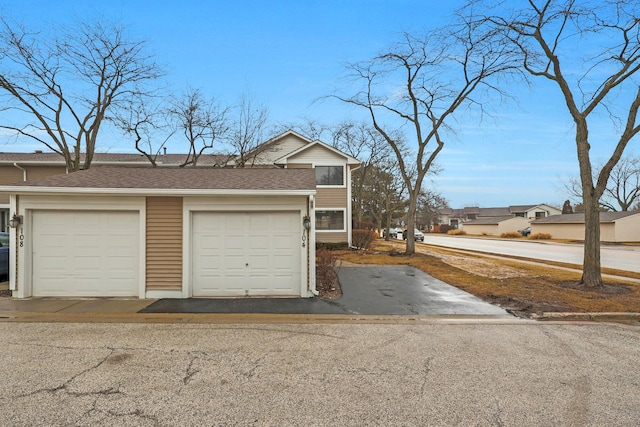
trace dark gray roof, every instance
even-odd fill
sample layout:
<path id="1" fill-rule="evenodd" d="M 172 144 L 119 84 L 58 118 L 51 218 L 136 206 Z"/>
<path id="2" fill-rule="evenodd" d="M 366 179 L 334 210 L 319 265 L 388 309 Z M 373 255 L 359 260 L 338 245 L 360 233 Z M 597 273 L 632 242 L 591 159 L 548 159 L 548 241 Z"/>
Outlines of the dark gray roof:
<path id="1" fill-rule="evenodd" d="M 0 185 L 0 192 L 5 187 L 72 188 L 119 189 L 169 189 L 178 190 L 183 189 L 206 190 L 273 190 L 279 191 L 296 190 L 315 190 L 315 171 L 311 169 L 249 168 L 236 169 L 224 168 L 158 168 L 136 167 L 114 167 L 104 166 L 92 168 L 88 170 L 36 179 L 9 185 Z"/>
<path id="2" fill-rule="evenodd" d="M 65 165 L 64 159 L 61 155 L 51 152 L 17 153 L 4 153 L 0 152 L 0 163 L 12 163 L 16 162 L 29 164 L 36 163 L 56 164 Z M 109 163 L 138 163 L 142 166 L 151 166 L 150 162 L 142 154 L 128 153 L 95 153 L 92 160 L 92 164 Z M 230 156 L 219 154 L 202 154 L 197 161 L 198 166 L 208 166 L 225 165 Z M 169 154 L 165 155 L 158 155 L 156 161 L 159 166 L 178 166 L 184 162 L 187 156 L 186 154 Z M 84 154 L 80 154 L 80 158 L 84 160 Z"/>
<path id="3" fill-rule="evenodd" d="M 510 212 L 509 208 L 503 207 L 494 207 L 492 208 L 479 208 L 478 216 L 487 217 L 509 216 L 513 217 Z"/>
<path id="4" fill-rule="evenodd" d="M 512 213 L 516 213 L 525 212 L 539 205 L 513 205 L 508 207 L 509 211 Z"/>
<path id="5" fill-rule="evenodd" d="M 574 214 L 569 214 L 555 215 L 539 219 L 531 222 L 534 224 L 551 224 L 556 223 L 560 224 L 581 223 L 585 222 L 584 213 L 578 213 Z M 623 212 L 600 212 L 600 222 L 603 223 L 613 222 L 616 220 L 630 216 L 640 214 L 640 211 L 627 211 Z"/>
<path id="6" fill-rule="evenodd" d="M 496 225 L 503 221 L 515 218 L 515 217 L 511 215 L 506 216 L 486 217 L 481 217 L 477 219 L 468 221 L 463 224 L 466 225 Z"/>

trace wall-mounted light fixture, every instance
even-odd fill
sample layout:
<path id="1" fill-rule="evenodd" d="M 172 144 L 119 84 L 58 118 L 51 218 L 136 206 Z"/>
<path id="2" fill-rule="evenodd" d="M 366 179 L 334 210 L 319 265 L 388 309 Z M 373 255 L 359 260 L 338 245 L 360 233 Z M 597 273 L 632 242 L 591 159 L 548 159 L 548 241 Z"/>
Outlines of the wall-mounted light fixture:
<path id="1" fill-rule="evenodd" d="M 14 214 L 12 218 L 9 221 L 9 227 L 14 228 L 18 228 L 23 222 L 23 216 L 21 215 Z"/>
<path id="2" fill-rule="evenodd" d="M 303 226 L 307 231 L 310 230 L 311 226 L 311 221 L 309 216 L 307 215 L 305 215 L 303 219 Z"/>

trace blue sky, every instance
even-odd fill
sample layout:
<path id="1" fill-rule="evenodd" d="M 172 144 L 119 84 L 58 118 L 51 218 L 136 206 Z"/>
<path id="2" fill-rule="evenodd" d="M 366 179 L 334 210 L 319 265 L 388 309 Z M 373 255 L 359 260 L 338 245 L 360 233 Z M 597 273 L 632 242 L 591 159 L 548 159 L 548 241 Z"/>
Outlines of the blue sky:
<path id="1" fill-rule="evenodd" d="M 447 20 L 460 1 L 404 0 L 364 0 L 252 1 L 248 0 L 146 1 L 137 0 L 83 1 L 0 0 L 0 13 L 32 27 L 100 17 L 127 25 L 134 36 L 148 41 L 150 49 L 168 72 L 167 79 L 178 94 L 188 87 L 198 88 L 227 105 L 235 104 L 242 93 L 249 93 L 254 102 L 267 106 L 273 124 L 293 123 L 305 117 L 329 124 L 348 119 L 366 119 L 362 112 L 335 101 L 313 102 L 318 98 L 344 88 L 345 63 L 366 60 L 394 42 L 403 31 L 420 33 Z M 449 139 L 437 161 L 444 170 L 429 183 L 447 199 L 452 207 L 477 205 L 485 207 L 545 203 L 561 206 L 568 197 L 561 184 L 578 171 L 571 121 L 562 100 L 549 83 L 537 81 L 533 87 L 513 87 L 513 92 L 519 94 L 518 103 L 491 106 L 493 117 L 480 120 L 476 117 L 461 118 L 457 124 L 457 135 Z M 609 154 L 604 142 L 611 139 L 606 130 L 594 128 L 591 134 L 604 143 L 594 143 L 594 159 L 604 160 Z M 121 142 L 115 134 L 106 147 L 109 151 L 133 152 L 132 145 Z M 13 143 L 0 149 L 7 151 L 27 151 L 43 148 L 27 142 L 19 145 Z M 640 150 L 629 147 L 637 154 Z"/>

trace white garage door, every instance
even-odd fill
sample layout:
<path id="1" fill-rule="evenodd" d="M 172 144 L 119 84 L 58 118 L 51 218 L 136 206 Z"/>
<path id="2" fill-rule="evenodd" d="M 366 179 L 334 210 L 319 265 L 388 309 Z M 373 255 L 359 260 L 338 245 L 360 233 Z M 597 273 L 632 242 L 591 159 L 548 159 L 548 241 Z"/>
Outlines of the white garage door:
<path id="1" fill-rule="evenodd" d="M 193 296 L 300 296 L 302 230 L 299 212 L 194 212 L 192 216 L 192 272 Z"/>
<path id="2" fill-rule="evenodd" d="M 33 216 L 33 255 L 32 262 L 33 296 L 104 296 L 109 297 L 138 296 L 139 276 L 139 213 L 130 211 L 34 211 Z"/>

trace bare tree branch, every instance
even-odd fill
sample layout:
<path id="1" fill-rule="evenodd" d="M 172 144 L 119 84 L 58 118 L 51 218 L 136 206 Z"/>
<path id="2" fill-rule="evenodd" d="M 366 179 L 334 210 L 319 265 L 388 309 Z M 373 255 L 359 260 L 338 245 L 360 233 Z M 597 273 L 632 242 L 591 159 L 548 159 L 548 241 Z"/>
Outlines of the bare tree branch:
<path id="1" fill-rule="evenodd" d="M 470 1 L 465 9 L 473 11 L 477 22 L 488 24 L 489 32 L 496 34 L 496 39 L 514 46 L 520 51 L 522 68 L 533 77 L 543 77 L 554 82 L 562 96 L 576 128 L 575 137 L 580 174 L 580 191 L 585 211 L 585 240 L 582 284 L 591 287 L 602 286 L 600 255 L 600 222 L 599 209 L 603 195 L 611 189 L 607 185 L 628 144 L 640 131 L 637 115 L 640 107 L 640 88 L 635 77 L 640 69 L 640 7 L 637 1 L 625 0 L 612 0 L 605 2 L 570 0 L 527 0 L 528 7 L 514 10 L 496 9 L 478 13 L 476 1 Z M 608 112 L 614 120 L 624 123 L 607 161 L 598 171 L 594 171 L 590 154 L 589 125 L 594 112 L 600 108 Z M 577 41 L 580 45 L 593 46 L 597 54 L 575 59 Z M 620 102 L 620 94 L 632 94 L 626 107 Z M 617 118 L 615 112 L 626 108 L 626 118 Z"/>
<path id="2" fill-rule="evenodd" d="M 160 77 L 161 73 L 158 67 L 147 53 L 144 42 L 128 40 L 124 30 L 121 26 L 108 26 L 101 23 L 79 23 L 69 28 L 52 28 L 53 38 L 47 34 L 32 33 L 6 19 L 0 21 L 0 43 L 5 47 L 0 53 L 0 96 L 17 115 L 20 125 L 5 122 L 0 124 L 2 128 L 15 131 L 17 136 L 23 136 L 41 143 L 64 157 L 68 171 L 74 171 L 90 167 L 97 144 L 100 130 L 108 114 L 128 105 L 127 100 L 133 96 L 141 96 L 154 90 L 147 86 Z"/>
<path id="3" fill-rule="evenodd" d="M 435 159 L 445 146 L 444 133 L 450 131 L 449 124 L 456 112 L 467 106 L 483 106 L 482 97 L 483 93 L 491 92 L 506 95 L 496 83 L 501 76 L 518 70 L 513 50 L 509 44 L 496 42 L 494 37 L 478 31 L 478 25 L 467 16 L 459 15 L 460 23 L 430 33 L 427 37 L 421 38 L 406 34 L 398 45 L 366 62 L 349 66 L 353 80 L 362 84 L 362 88 L 352 96 L 335 96 L 342 101 L 366 109 L 369 113 L 373 126 L 395 153 L 401 174 L 409 194 L 407 254 L 415 253 L 413 234 L 417 203 L 425 176 L 435 167 Z M 410 162 L 403 144 L 405 140 L 412 147 L 414 159 Z"/>

